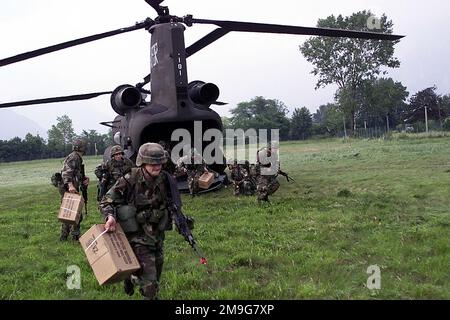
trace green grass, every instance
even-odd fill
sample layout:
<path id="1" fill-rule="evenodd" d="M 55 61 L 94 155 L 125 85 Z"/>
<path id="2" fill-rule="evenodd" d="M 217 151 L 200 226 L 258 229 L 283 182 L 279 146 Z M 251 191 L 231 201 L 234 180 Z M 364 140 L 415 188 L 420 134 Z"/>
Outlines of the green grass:
<path id="1" fill-rule="evenodd" d="M 450 138 L 429 137 L 419 139 L 365 140 L 329 140 L 281 143 L 281 167 L 294 178 L 295 182 L 287 183 L 281 176 L 281 188 L 271 199 L 271 204 L 259 205 L 254 197 L 234 197 L 229 188 L 192 199 L 183 195 L 185 213 L 196 218 L 194 234 L 210 263 L 203 267 L 186 242 L 174 231 L 166 233 L 165 261 L 160 294 L 161 299 L 450 299 L 450 293 L 450 218 Z M 138 292 L 130 298 L 123 293 L 121 284 L 99 286 L 79 244 L 58 242 L 60 226 L 56 218 L 59 202 L 57 191 L 50 183 L 50 175 L 61 168 L 60 159 L 0 164 L 0 299 L 140 299 Z M 93 171 L 101 158 L 88 157 L 85 161 L 91 180 L 89 214 L 82 224 L 82 233 L 94 224 L 102 222 L 94 197 L 96 190 Z M 67 290 L 66 285 L 66 267 L 77 264 L 81 269 L 82 290 Z M 381 290 L 369 290 L 366 286 L 369 265 L 378 265 L 381 269 Z"/>

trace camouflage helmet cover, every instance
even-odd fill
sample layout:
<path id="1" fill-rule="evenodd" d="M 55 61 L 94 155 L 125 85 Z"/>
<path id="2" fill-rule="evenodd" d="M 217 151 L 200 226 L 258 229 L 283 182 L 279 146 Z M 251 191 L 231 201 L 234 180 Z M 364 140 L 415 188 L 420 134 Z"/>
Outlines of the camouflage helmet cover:
<path id="1" fill-rule="evenodd" d="M 123 155 L 124 153 L 121 147 L 122 146 L 116 145 L 112 147 L 110 151 L 110 156 L 112 157 L 116 155 L 117 154 L 121 154 Z"/>
<path id="2" fill-rule="evenodd" d="M 85 152 L 88 144 L 87 140 L 83 138 L 78 138 L 73 141 L 73 150 L 76 151 L 81 152 Z"/>
<path id="3" fill-rule="evenodd" d="M 144 164 L 163 164 L 167 162 L 168 154 L 163 148 L 160 144 L 154 143 L 144 143 L 139 149 L 138 154 L 136 160 L 136 166 L 140 166 Z"/>

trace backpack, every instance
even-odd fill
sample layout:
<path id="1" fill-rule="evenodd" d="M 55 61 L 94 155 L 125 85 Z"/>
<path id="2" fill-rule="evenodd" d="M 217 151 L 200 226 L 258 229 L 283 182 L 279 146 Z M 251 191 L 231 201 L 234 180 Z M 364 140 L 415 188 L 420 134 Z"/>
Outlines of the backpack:
<path id="1" fill-rule="evenodd" d="M 56 187 L 64 183 L 63 182 L 62 176 L 60 172 L 55 172 L 51 177 L 51 184 Z"/>

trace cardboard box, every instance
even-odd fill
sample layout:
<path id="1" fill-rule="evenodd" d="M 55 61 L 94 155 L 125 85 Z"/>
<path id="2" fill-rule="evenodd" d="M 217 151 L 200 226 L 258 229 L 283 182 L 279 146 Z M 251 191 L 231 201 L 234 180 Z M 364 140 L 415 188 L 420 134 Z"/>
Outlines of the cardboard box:
<path id="1" fill-rule="evenodd" d="M 83 249 L 95 275 L 100 285 L 117 282 L 123 280 L 136 271 L 140 269 L 139 263 L 120 225 L 116 224 L 116 232 L 104 232 L 104 224 L 95 224 L 86 233 L 81 236 L 80 243 Z"/>
<path id="2" fill-rule="evenodd" d="M 60 210 L 58 216 L 58 220 L 64 223 L 67 223 L 73 225 L 77 225 L 80 219 L 84 205 L 84 200 L 81 195 L 73 193 L 66 192 L 62 200 Z"/>
<path id="3" fill-rule="evenodd" d="M 206 172 L 208 173 L 203 173 L 200 177 L 198 181 L 199 185 L 199 187 L 203 189 L 207 189 L 210 187 L 214 180 L 214 174 L 210 172 Z"/>

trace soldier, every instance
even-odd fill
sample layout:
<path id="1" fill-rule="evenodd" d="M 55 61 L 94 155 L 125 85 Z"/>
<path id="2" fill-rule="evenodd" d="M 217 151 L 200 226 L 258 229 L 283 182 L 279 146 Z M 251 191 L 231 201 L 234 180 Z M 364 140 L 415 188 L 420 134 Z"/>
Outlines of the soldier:
<path id="1" fill-rule="evenodd" d="M 97 200 L 101 201 L 102 198 L 106 193 L 115 183 L 118 179 L 127 173 L 131 171 L 131 168 L 135 167 L 134 163 L 129 159 L 124 157 L 124 153 L 122 149 L 119 145 L 111 147 L 110 155 L 111 159 L 96 168 L 94 172 L 98 179 L 99 179 Z"/>
<path id="2" fill-rule="evenodd" d="M 166 142 L 163 140 L 159 141 L 159 143 L 169 155 L 167 162 L 163 165 L 163 170 L 171 174 L 171 175 L 175 175 L 176 170 L 176 166 L 172 160 L 170 156 L 171 154 L 170 144 Z"/>
<path id="3" fill-rule="evenodd" d="M 197 194 L 199 190 L 199 186 L 198 181 L 202 174 L 209 172 L 203 159 L 196 149 L 192 147 L 190 154 L 180 158 L 177 163 L 178 169 L 180 171 L 185 171 L 187 174 L 188 178 L 187 178 L 190 195 L 193 197 Z"/>
<path id="4" fill-rule="evenodd" d="M 255 177 L 252 175 L 249 161 L 247 159 L 242 167 L 243 176 L 242 191 L 244 195 L 252 195 L 255 193 L 256 189 L 256 184 Z"/>
<path id="5" fill-rule="evenodd" d="M 107 193 L 101 202 L 100 209 L 106 220 L 105 229 L 115 231 L 116 222 L 120 223 L 141 266 L 140 270 L 134 275 L 140 288 L 141 294 L 147 299 L 156 299 L 163 265 L 163 244 L 166 230 L 172 230 L 172 222 L 168 207 L 170 196 L 170 184 L 176 183 L 170 175 L 161 171 L 162 165 L 167 162 L 168 155 L 160 145 L 155 143 L 146 143 L 139 148 L 136 162 L 137 168 L 133 168 L 131 172 L 120 178 L 116 183 Z M 134 283 L 128 278 L 124 283 L 126 293 L 132 296 Z"/>
<path id="6" fill-rule="evenodd" d="M 61 202 L 65 192 L 76 193 L 80 193 L 81 183 L 87 188 L 90 179 L 84 175 L 84 166 L 82 157 L 86 150 L 87 142 L 85 139 L 76 139 L 73 143 L 73 151 L 65 158 L 61 172 L 62 181 L 59 185 L 58 189 L 61 196 Z M 71 229 L 71 225 L 66 223 L 62 223 L 60 239 L 62 241 L 66 241 Z M 74 241 L 78 241 L 80 234 L 80 226 L 83 217 L 81 214 L 79 223 L 72 228 L 71 234 Z"/>
<path id="7" fill-rule="evenodd" d="M 228 165 L 230 172 L 230 176 L 233 183 L 234 191 L 234 195 L 237 196 L 243 193 L 243 189 L 244 175 L 243 168 L 239 165 L 237 160 L 234 160 L 232 165 Z"/>
<path id="8" fill-rule="evenodd" d="M 233 181 L 234 191 L 234 195 L 237 196 L 241 194 L 248 195 L 253 195 L 256 189 L 256 185 L 253 178 L 250 173 L 250 165 L 248 161 L 245 161 L 245 164 L 238 164 L 238 160 L 233 160 L 233 164 L 229 164 L 228 167 L 230 171 L 231 180 Z"/>
<path id="9" fill-rule="evenodd" d="M 285 176 L 287 180 L 292 179 L 285 172 L 281 171 L 280 166 L 278 159 L 278 151 L 277 142 L 271 142 L 268 146 L 261 149 L 257 152 L 256 176 L 257 192 L 257 197 L 258 201 L 269 201 L 268 196 L 274 194 L 279 188 L 280 184 L 277 180 L 278 173 Z"/>

